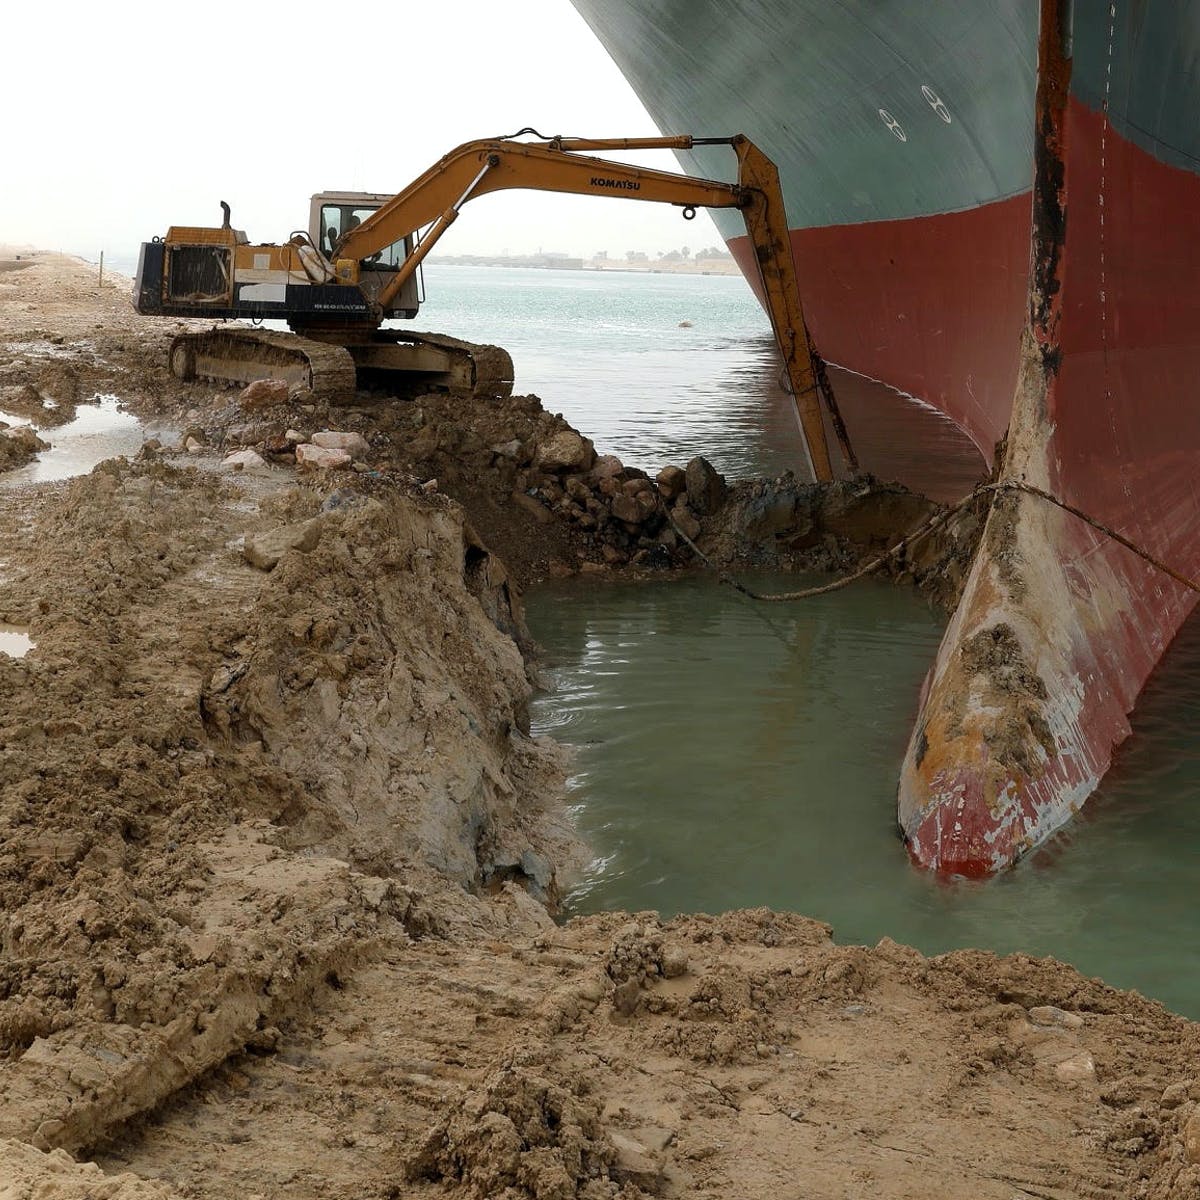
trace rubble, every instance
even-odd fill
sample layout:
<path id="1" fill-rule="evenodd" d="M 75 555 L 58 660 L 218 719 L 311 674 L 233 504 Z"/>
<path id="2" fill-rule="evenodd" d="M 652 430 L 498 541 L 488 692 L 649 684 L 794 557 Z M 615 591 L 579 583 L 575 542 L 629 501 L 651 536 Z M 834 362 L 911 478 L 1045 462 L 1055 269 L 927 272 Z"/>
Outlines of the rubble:
<path id="1" fill-rule="evenodd" d="M 351 454 L 344 449 L 327 447 L 309 443 L 301 443 L 295 447 L 295 459 L 298 467 L 325 470 L 334 470 L 349 467 L 353 460 Z"/>
<path id="2" fill-rule="evenodd" d="M 370 453 L 370 448 L 365 438 L 359 433 L 326 430 L 312 434 L 311 443 L 317 447 L 345 451 L 354 461 L 364 458 Z M 285 432 L 285 438 L 289 441 L 302 439 L 294 439 Z"/>
<path id="3" fill-rule="evenodd" d="M 246 534 L 242 553 L 248 563 L 262 570 L 268 571 L 273 569 L 286 553 L 293 550 L 302 553 L 309 553 L 318 545 L 321 534 L 321 522 L 317 519 L 262 532 Z"/>
<path id="4" fill-rule="evenodd" d="M 255 451 L 251 449 L 247 449 L 227 454 L 221 463 L 224 468 L 234 471 L 243 471 L 251 473 L 269 471 L 268 463 Z M 203 449 L 203 444 L 197 442 L 193 439 L 189 439 L 185 447 L 189 453 L 198 452 Z M 195 445 L 195 451 L 191 448 Z"/>
<path id="5" fill-rule="evenodd" d="M 267 408 L 286 403 L 289 398 L 288 384 L 280 380 L 268 379 L 260 379 L 252 382 L 240 393 L 239 401 L 243 409 L 251 411 Z"/>
<path id="6" fill-rule="evenodd" d="M 22 425 L 11 426 L 0 420 L 0 472 L 24 465 L 42 451 L 49 449 L 49 444 L 41 439 L 31 427 Z"/>

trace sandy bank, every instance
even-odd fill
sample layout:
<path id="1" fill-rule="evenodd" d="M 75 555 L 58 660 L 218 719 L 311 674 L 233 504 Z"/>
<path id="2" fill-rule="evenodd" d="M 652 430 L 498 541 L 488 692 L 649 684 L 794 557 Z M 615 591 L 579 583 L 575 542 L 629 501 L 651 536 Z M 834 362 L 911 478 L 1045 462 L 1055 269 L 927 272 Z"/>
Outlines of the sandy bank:
<path id="1" fill-rule="evenodd" d="M 29 628 L 37 648 L 24 659 L 0 658 L 0 1199 L 446 1196 L 560 1199 L 624 1196 L 1186 1197 L 1200 1190 L 1200 1042 L 1196 1025 L 1055 962 L 966 951 L 929 959 L 901 945 L 838 946 L 825 925 L 764 910 L 660 921 L 652 914 L 612 914 L 555 925 L 545 910 L 580 852 L 561 810 L 562 755 L 527 732 L 531 674 L 516 580 L 605 560 L 603 538 L 557 507 L 586 473 L 536 467 L 537 447 L 565 431 L 549 417 L 513 458 L 491 450 L 493 429 L 456 429 L 437 400 L 380 414 L 377 400 L 336 419 L 371 436 L 359 471 L 296 473 L 294 440 L 271 441 L 282 414 L 240 412 L 234 395 L 176 385 L 160 367 L 173 323 L 136 319 L 120 286 L 95 287 L 91 267 L 40 254 L 27 269 L 0 271 L 0 387 L 57 404 L 86 404 L 94 388 L 191 431 L 195 452 L 146 451 L 75 481 L 0 493 L 0 621 Z M 814 512 L 755 496 L 766 551 L 840 555 L 862 531 L 821 526 L 809 547 L 787 540 Z M 615 530 L 626 570 L 651 534 L 631 520 Z M 233 445 L 262 446 L 262 468 L 222 468 Z M 487 451 L 486 480 L 472 488 L 461 456 Z M 331 415 L 297 409 L 286 415 L 307 433 Z M 712 545 L 739 533 L 713 521 Z M 247 544 L 278 551 L 248 562 Z"/>

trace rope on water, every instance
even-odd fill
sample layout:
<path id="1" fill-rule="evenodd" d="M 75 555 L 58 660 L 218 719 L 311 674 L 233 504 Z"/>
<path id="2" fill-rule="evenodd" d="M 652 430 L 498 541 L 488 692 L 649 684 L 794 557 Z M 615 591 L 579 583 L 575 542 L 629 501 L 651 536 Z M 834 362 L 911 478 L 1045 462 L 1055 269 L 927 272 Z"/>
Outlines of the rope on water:
<path id="1" fill-rule="evenodd" d="M 766 594 L 753 591 L 715 564 L 679 527 L 668 515 L 672 528 L 701 560 L 717 572 L 719 580 L 752 600 L 764 602 L 784 602 L 801 600 L 838 591 L 876 571 L 890 560 L 946 523 L 950 518 L 986 493 L 1021 492 L 1038 497 L 1066 511 L 1124 547 L 1157 569 L 1193 591 L 1200 592 L 1199 582 L 1175 570 L 1115 530 L 1067 502 L 1040 488 L 1022 481 L 1003 481 L 980 484 L 967 495 L 952 505 L 936 513 L 881 554 L 850 574 L 826 584 L 791 592 Z"/>

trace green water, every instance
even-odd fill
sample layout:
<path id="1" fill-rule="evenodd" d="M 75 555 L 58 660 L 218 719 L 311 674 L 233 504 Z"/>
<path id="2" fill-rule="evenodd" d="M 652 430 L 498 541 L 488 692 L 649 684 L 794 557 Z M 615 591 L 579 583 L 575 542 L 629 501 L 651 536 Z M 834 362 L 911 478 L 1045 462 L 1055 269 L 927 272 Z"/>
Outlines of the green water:
<path id="1" fill-rule="evenodd" d="M 840 942 L 873 943 L 885 935 L 932 953 L 968 946 L 1055 956 L 1113 984 L 1140 990 L 1193 1017 L 1200 1017 L 1200 961 L 1191 951 L 1200 932 L 1196 882 L 1200 869 L 1200 756 L 1189 721 L 1200 693 L 1200 624 L 1187 626 L 1142 699 L 1133 734 L 1101 790 L 1071 827 L 1004 877 L 983 883 L 940 882 L 912 868 L 894 829 L 895 784 L 923 677 L 941 637 L 941 620 L 914 593 L 883 583 L 865 583 L 829 597 L 766 610 L 705 579 L 671 583 L 605 586 L 565 583 L 539 588 L 528 597 L 530 625 L 547 655 L 554 689 L 535 701 L 535 728 L 575 748 L 570 800 L 597 860 L 569 903 L 576 913 L 615 907 L 671 913 L 759 905 L 795 910 L 830 922 Z M 795 579 L 759 579 L 764 583 L 795 588 Z"/>

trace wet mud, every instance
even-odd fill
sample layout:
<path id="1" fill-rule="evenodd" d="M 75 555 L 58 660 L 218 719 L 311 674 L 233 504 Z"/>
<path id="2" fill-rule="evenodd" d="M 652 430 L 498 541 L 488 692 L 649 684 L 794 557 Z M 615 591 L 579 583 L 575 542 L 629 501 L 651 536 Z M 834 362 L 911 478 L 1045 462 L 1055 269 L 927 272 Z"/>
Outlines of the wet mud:
<path id="1" fill-rule="evenodd" d="M 159 364 L 175 323 L 138 320 L 118 290 L 94 287 L 87 266 L 47 254 L 0 276 L 0 388 L 50 390 L 29 347 L 64 346 L 83 398 L 104 391 L 178 431 L 84 476 L 0 492 L 0 622 L 29 631 L 34 650 L 0 658 L 0 1189 L 3 1200 L 440 1196 L 526 1198 L 773 1195 L 1186 1197 L 1200 1188 L 1198 1028 L 1158 1006 L 1051 961 L 967 951 L 930 958 L 893 943 L 840 947 L 827 925 L 766 909 L 661 921 L 653 914 L 607 914 L 555 924 L 556 899 L 585 856 L 562 804 L 566 762 L 558 746 L 529 735 L 527 708 L 538 668 L 521 610 L 520 586 L 544 575 L 694 569 L 672 526 L 696 522 L 698 543 L 724 564 L 843 568 L 932 510 L 924 499 L 874 481 L 815 492 L 790 478 L 729 486 L 699 461 L 650 477 L 604 456 L 531 397 L 453 412 L 448 397 L 327 412 L 297 396 L 267 404 L 170 380 Z M 953 573 L 973 533 L 965 526 L 898 574 Z M 306 447 L 343 452 L 335 467 L 305 466 Z M 1027 675 L 1005 666 L 1013 690 L 1029 692 Z M 359 436 L 321 447 L 322 431 Z"/>

